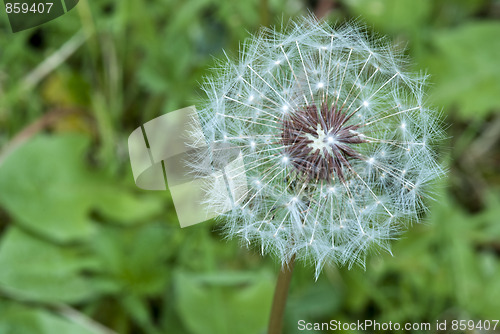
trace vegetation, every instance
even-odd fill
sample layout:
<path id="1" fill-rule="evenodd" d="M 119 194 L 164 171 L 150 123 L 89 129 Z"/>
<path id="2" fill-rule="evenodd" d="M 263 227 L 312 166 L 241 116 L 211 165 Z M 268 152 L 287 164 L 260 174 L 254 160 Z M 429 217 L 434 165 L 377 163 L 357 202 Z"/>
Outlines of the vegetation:
<path id="1" fill-rule="evenodd" d="M 500 307 L 500 144 L 500 42 L 500 2 L 496 0 L 319 0 L 315 2 L 275 0 L 233 1 L 229 0 L 143 1 L 82 0 L 67 14 L 41 26 L 12 34 L 3 10 L 0 23 L 0 334 L 107 333 L 252 334 L 265 332 L 279 264 L 270 257 L 261 257 L 256 250 L 243 248 L 235 241 L 225 241 L 212 221 L 180 230 L 169 191 L 151 192 L 138 189 L 133 181 L 127 149 L 127 137 L 136 127 L 164 113 L 199 102 L 203 97 L 198 85 L 224 50 L 236 56 L 239 43 L 262 25 L 272 25 L 312 10 L 334 22 L 355 18 L 365 21 L 375 32 L 389 34 L 414 59 L 415 69 L 426 68 L 430 76 L 429 101 L 442 110 L 450 140 L 441 150 L 450 168 L 449 177 L 440 186 L 424 223 L 412 227 L 393 246 L 394 257 L 386 253 L 369 255 L 365 269 L 327 267 L 315 283 L 314 268 L 298 263 L 295 268 L 285 318 L 285 333 L 298 333 L 298 321 L 315 322 L 371 320 L 382 322 L 415 323 L 447 321 L 450 334 L 452 319 L 497 320 Z"/>

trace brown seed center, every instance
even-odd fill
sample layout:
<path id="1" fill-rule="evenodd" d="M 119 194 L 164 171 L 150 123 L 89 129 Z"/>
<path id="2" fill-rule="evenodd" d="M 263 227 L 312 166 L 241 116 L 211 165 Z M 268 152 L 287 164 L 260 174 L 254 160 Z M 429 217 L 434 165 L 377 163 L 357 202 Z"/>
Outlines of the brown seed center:
<path id="1" fill-rule="evenodd" d="M 354 158 L 361 159 L 360 154 L 353 148 L 354 144 L 358 144 L 366 142 L 356 130 L 362 125 L 345 125 L 352 115 L 347 115 L 333 105 L 330 109 L 327 104 L 323 103 L 319 110 L 315 104 L 299 108 L 292 114 L 284 120 L 281 138 L 285 154 L 294 168 L 306 177 L 324 180 L 331 182 L 336 176 L 343 181 L 345 171 L 353 169 L 348 160 Z"/>

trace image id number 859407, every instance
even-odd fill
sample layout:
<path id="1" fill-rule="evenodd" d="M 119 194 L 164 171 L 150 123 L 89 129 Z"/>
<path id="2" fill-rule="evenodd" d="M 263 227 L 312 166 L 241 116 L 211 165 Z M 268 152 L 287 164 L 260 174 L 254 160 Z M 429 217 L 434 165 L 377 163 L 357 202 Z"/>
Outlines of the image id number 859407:
<path id="1" fill-rule="evenodd" d="M 8 14 L 12 13 L 16 14 L 21 13 L 26 13 L 24 14 L 30 13 L 34 14 L 39 13 L 49 13 L 53 5 L 53 2 L 49 2 L 43 3 L 44 2 L 30 4 L 21 2 L 6 2 L 6 11 Z"/>

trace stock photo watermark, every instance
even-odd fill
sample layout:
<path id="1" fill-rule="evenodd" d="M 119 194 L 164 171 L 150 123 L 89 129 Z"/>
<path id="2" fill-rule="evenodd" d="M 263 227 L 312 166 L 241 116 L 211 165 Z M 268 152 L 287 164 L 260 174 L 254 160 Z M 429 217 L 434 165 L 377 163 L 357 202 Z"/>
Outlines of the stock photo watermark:
<path id="1" fill-rule="evenodd" d="M 37 0 L 18 0 L 12 1 L 8 0 L 4 0 L 5 8 L 12 31 L 14 33 L 38 26 L 61 16 L 68 12 L 78 4 L 78 0 L 47 0 L 43 1 Z"/>
<path id="2" fill-rule="evenodd" d="M 409 322 L 403 323 L 388 321 L 390 322 L 381 322 L 374 320 L 366 319 L 368 320 L 359 320 L 355 322 L 343 322 L 336 320 L 331 320 L 328 322 L 308 322 L 300 319 L 297 323 L 297 329 L 304 332 L 313 331 L 328 331 L 332 332 L 337 331 L 343 332 L 360 331 L 445 331 L 450 330 L 455 331 L 476 330 L 488 332 L 496 331 L 499 323 L 499 319 L 491 320 L 436 320 L 434 323 L 430 322 Z"/>

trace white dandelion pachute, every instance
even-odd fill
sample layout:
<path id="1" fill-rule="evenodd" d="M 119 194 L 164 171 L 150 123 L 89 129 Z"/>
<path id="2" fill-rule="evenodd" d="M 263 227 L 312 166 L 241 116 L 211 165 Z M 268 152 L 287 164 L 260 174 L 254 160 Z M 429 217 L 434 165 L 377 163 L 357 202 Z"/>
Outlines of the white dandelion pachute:
<path id="1" fill-rule="evenodd" d="M 372 37 L 358 24 L 346 24 L 337 28 L 311 17 L 290 24 L 283 32 L 266 28 L 244 44 L 238 60 L 221 62 L 217 72 L 205 82 L 206 99 L 198 113 L 191 107 L 162 116 L 137 129 L 128 140 L 135 181 L 140 186 L 150 189 L 165 189 L 164 170 L 181 225 L 185 227 L 218 216 L 228 237 L 239 237 L 245 244 L 258 247 L 263 254 L 274 253 L 284 265 L 294 257 L 315 263 L 317 278 L 325 262 L 351 266 L 355 263 L 363 265 L 368 250 L 389 249 L 389 240 L 396 238 L 408 224 L 419 221 L 422 213 L 426 211 L 426 199 L 430 197 L 429 185 L 445 173 L 437 158 L 436 149 L 444 135 L 438 114 L 424 103 L 425 76 L 405 71 L 405 56 L 384 39 Z"/>
<path id="2" fill-rule="evenodd" d="M 219 145 L 224 144 L 241 152 L 248 189 L 239 200 L 231 202 L 233 207 L 221 216 L 227 237 L 239 237 L 245 243 L 259 247 L 262 253 L 273 253 L 285 264 L 293 257 L 315 263 L 317 276 L 326 262 L 333 262 L 341 265 L 364 264 L 365 253 L 375 245 L 389 250 L 388 240 L 395 238 L 408 223 L 419 221 L 421 213 L 426 210 L 425 198 L 430 197 L 427 185 L 443 174 L 443 168 L 437 163 L 436 146 L 444 136 L 438 115 L 425 105 L 423 90 L 426 76 L 406 72 L 404 56 L 383 39 L 371 37 L 357 24 L 346 24 L 336 29 L 311 17 L 293 23 L 282 32 L 269 28 L 245 42 L 238 60 L 221 62 L 217 72 L 203 85 L 208 97 L 199 114 L 203 138 L 212 151 Z M 216 179 L 206 179 L 204 204 L 211 208 L 229 202 Z M 236 166 L 234 176 L 242 176 L 243 168 Z"/>

